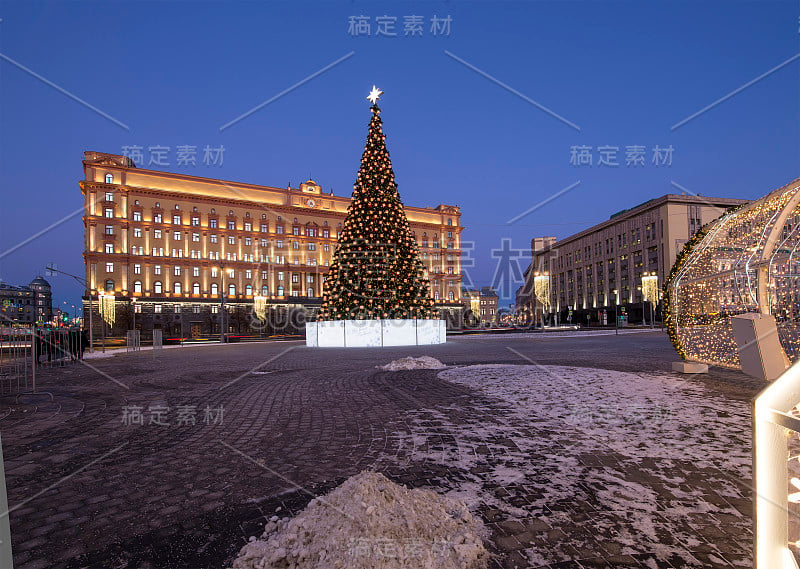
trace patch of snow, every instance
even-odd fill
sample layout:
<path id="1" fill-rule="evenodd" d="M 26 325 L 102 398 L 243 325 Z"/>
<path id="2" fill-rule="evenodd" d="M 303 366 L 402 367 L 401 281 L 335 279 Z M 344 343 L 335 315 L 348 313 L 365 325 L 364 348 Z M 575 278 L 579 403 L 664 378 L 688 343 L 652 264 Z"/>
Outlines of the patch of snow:
<path id="1" fill-rule="evenodd" d="M 383 366 L 375 366 L 379 369 L 386 371 L 413 370 L 414 369 L 445 369 L 447 366 L 435 358 L 427 356 L 421 356 L 419 357 L 406 357 L 391 362 Z"/>
<path id="2" fill-rule="evenodd" d="M 426 489 L 408 489 L 390 481 L 380 473 L 366 471 L 350 478 L 326 496 L 313 499 L 303 511 L 291 519 L 273 516 L 266 526 L 261 539 L 253 539 L 241 549 L 231 569 L 276 569 L 281 568 L 308 569 L 403 569 L 407 568 L 484 569 L 489 557 L 482 540 L 489 534 L 481 521 L 470 513 L 465 504 Z"/>

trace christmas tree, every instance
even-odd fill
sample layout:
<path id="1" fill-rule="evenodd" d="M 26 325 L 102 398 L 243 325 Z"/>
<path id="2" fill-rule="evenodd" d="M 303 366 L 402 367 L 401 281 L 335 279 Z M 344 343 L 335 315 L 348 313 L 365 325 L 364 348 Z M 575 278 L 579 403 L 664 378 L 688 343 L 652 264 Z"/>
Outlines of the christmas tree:
<path id="1" fill-rule="evenodd" d="M 377 99 L 382 93 L 375 86 L 368 99 L 373 103 L 368 135 L 352 197 L 328 274 L 323 286 L 323 301 L 318 320 L 375 319 L 425 319 L 437 317 L 430 298 L 428 284 L 399 194 L 385 140 Z"/>

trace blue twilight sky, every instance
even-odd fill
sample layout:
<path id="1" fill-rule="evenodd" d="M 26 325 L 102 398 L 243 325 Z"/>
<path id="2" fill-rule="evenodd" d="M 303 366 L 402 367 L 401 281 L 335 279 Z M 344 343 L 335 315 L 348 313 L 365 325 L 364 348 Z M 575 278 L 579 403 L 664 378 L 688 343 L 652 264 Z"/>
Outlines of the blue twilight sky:
<path id="1" fill-rule="evenodd" d="M 381 101 L 385 131 L 402 198 L 411 206 L 454 204 L 463 208 L 464 242 L 475 242 L 468 273 L 475 285 L 500 284 L 507 303 L 515 286 L 514 269 L 496 274 L 498 259 L 491 254 L 508 238 L 511 249 L 527 250 L 531 236 L 566 236 L 603 220 L 616 211 L 682 188 L 705 195 L 756 198 L 800 175 L 800 1 L 783 2 L 587 2 L 173 2 L 0 2 L 0 277 L 11 283 L 27 283 L 51 261 L 63 270 L 83 275 L 80 177 L 83 150 L 121 153 L 123 146 L 140 145 L 148 168 L 151 146 L 170 147 L 160 169 L 268 185 L 298 184 L 310 176 L 339 195 L 351 193 L 371 114 L 364 98 L 374 83 L 386 92 Z M 78 302 L 82 290 L 71 278 L 52 276 L 57 304 Z M 351 53 L 350 57 L 226 129 L 220 127 Z M 177 165 L 177 146 L 198 146 L 197 166 Z M 676 129 L 671 127 L 765 73 L 763 78 Z M 570 164 L 571 147 L 591 147 L 592 166 Z M 368 16 L 371 35 L 349 34 L 350 16 Z M 225 147 L 223 165 L 203 164 L 203 147 Z M 125 129 L 26 71 L 20 65 L 129 127 Z M 422 16 L 422 35 L 404 35 L 405 16 Z M 671 164 L 652 164 L 653 147 L 673 148 Z M 644 146 L 644 164 L 625 166 L 628 147 Z M 395 17 L 395 38 L 377 34 L 381 16 Z M 603 146 L 618 147 L 616 166 L 598 165 Z M 449 34 L 431 32 L 431 18 L 451 19 Z M 577 186 L 509 225 L 511 220 L 577 182 Z M 64 221 L 23 246 L 19 244 L 66 217 Z"/>

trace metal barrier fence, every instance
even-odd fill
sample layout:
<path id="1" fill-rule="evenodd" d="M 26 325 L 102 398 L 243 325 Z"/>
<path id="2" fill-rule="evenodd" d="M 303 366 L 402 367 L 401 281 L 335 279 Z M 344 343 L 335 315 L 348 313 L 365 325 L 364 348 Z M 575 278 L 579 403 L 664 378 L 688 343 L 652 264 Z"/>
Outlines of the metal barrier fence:
<path id="1" fill-rule="evenodd" d="M 52 329 L 41 327 L 0 328 L 0 395 L 11 395 L 29 392 L 36 392 L 36 369 L 66 366 L 74 363 L 83 358 L 84 351 L 88 346 L 87 334 L 76 328 L 66 328 Z"/>
<path id="2" fill-rule="evenodd" d="M 0 395 L 8 395 L 23 392 L 31 389 L 33 380 L 33 360 L 31 352 L 33 333 L 32 328 L 1 328 L 0 333 Z"/>
<path id="3" fill-rule="evenodd" d="M 154 329 L 153 332 L 152 342 L 153 356 L 155 358 L 157 352 L 161 352 L 163 344 L 163 339 L 162 330 L 158 329 Z"/>

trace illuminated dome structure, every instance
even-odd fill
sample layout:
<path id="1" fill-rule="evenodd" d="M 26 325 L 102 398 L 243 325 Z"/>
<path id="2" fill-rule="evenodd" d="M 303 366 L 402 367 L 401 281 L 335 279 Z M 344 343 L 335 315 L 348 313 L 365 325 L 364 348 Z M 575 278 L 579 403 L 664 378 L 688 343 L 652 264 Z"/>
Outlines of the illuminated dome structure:
<path id="1" fill-rule="evenodd" d="M 664 288 L 669 335 L 679 354 L 685 359 L 725 367 L 740 368 L 739 356 L 730 319 L 734 315 L 751 312 L 771 315 L 775 318 L 781 346 L 791 362 L 800 360 L 800 215 L 800 178 L 758 200 L 729 211 L 703 228 L 688 242 L 676 261 Z"/>

